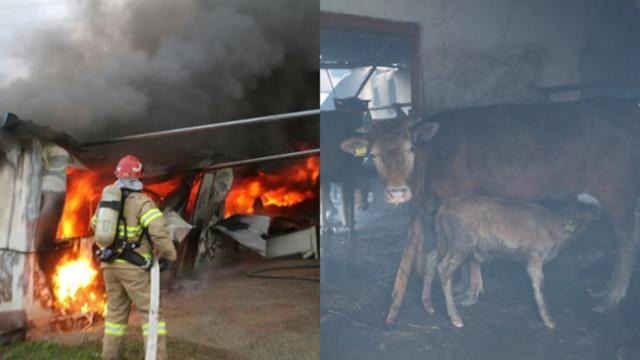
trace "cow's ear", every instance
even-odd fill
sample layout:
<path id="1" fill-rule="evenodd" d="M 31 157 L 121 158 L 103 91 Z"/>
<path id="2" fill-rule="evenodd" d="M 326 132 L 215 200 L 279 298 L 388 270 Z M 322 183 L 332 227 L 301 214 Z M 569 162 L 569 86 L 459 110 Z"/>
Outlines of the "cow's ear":
<path id="1" fill-rule="evenodd" d="M 369 143 L 366 139 L 359 137 L 352 137 L 345 140 L 341 143 L 341 149 L 346 152 L 350 153 L 355 156 L 362 157 L 366 156 L 368 152 L 368 147 Z"/>
<path id="2" fill-rule="evenodd" d="M 439 129 L 439 124 L 431 122 L 424 122 L 412 128 L 413 138 L 414 142 L 425 142 L 431 140 L 435 136 Z"/>

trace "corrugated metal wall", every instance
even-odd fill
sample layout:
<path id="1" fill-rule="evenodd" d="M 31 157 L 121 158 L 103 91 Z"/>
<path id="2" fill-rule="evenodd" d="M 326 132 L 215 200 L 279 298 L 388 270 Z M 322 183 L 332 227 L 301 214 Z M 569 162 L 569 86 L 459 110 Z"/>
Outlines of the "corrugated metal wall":
<path id="1" fill-rule="evenodd" d="M 26 312 L 33 309 L 33 284 L 34 274 L 40 271 L 37 261 L 35 234 L 38 219 L 40 215 L 43 190 L 47 191 L 64 192 L 66 185 L 64 170 L 69 162 L 69 155 L 62 149 L 54 145 L 44 145 L 38 140 L 34 139 L 27 141 L 9 141 L 13 146 L 4 146 L 4 153 L 0 159 L 0 250 L 0 302 L 0 334 L 12 330 L 16 327 L 23 326 L 22 322 L 26 321 Z M 3 139 L 14 140 L 11 135 L 4 133 Z"/>

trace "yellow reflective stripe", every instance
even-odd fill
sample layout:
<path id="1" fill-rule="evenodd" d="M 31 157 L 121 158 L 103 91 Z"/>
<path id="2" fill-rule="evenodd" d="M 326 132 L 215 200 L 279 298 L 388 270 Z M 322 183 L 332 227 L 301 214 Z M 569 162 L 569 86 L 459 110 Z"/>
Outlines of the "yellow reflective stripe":
<path id="1" fill-rule="evenodd" d="M 167 333 L 166 326 L 166 322 L 162 321 L 160 322 L 158 322 L 158 335 L 166 335 Z M 148 323 L 144 323 L 142 327 L 143 332 L 143 336 L 147 336 L 148 334 Z"/>
<path id="2" fill-rule="evenodd" d="M 124 328 L 126 329 L 127 328 L 127 324 L 120 324 L 107 321 L 105 321 L 105 326 L 107 326 L 113 328 L 119 329 Z"/>
<path id="3" fill-rule="evenodd" d="M 130 231 L 126 233 L 126 235 L 129 237 L 133 237 L 138 236 L 142 234 L 142 231 L 138 231 L 132 232 L 134 231 Z M 125 236 L 125 232 L 124 231 L 120 231 L 119 234 L 121 237 L 124 236 Z"/>
<path id="4" fill-rule="evenodd" d="M 149 224 L 163 215 L 157 208 L 156 208 L 149 210 L 143 214 L 140 218 L 140 224 L 144 227 L 148 227 Z"/>
<path id="5" fill-rule="evenodd" d="M 142 229 L 142 227 L 140 226 L 126 226 L 126 230 L 129 231 L 137 231 Z M 125 226 L 123 225 L 119 225 L 118 229 L 122 231 L 123 230 L 125 229 Z"/>
<path id="6" fill-rule="evenodd" d="M 95 226 L 97 223 L 97 219 L 96 215 L 93 215 L 92 219 L 91 220 L 91 224 Z"/>
<path id="7" fill-rule="evenodd" d="M 123 259 L 115 259 L 113 263 L 130 264 L 129 262 Z M 151 259 L 151 254 L 147 253 L 138 253 L 146 259 L 149 260 Z"/>
<path id="8" fill-rule="evenodd" d="M 120 236 L 124 236 L 125 235 L 125 231 L 128 236 L 134 236 L 142 234 L 143 230 L 144 229 L 140 226 L 129 226 L 119 225 L 118 229 L 119 231 Z"/>
<path id="9" fill-rule="evenodd" d="M 126 226 L 126 229 L 130 230 L 139 229 L 142 227 L 138 226 Z M 124 227 L 124 225 L 119 225 L 119 229 L 123 229 Z"/>
<path id="10" fill-rule="evenodd" d="M 119 324 L 106 321 L 105 324 L 104 329 L 104 333 L 108 335 L 117 336 L 122 336 L 126 334 L 127 326 L 126 324 Z"/>
<path id="11" fill-rule="evenodd" d="M 166 335 L 167 333 L 166 329 L 160 329 L 159 327 L 157 334 L 160 335 Z M 143 330 L 143 336 L 148 336 L 148 332 L 147 330 Z"/>
<path id="12" fill-rule="evenodd" d="M 166 327 L 166 322 L 164 321 L 159 321 L 158 324 L 159 329 L 161 327 Z M 148 327 L 148 323 L 144 323 L 142 327 L 143 329 L 147 329 Z"/>

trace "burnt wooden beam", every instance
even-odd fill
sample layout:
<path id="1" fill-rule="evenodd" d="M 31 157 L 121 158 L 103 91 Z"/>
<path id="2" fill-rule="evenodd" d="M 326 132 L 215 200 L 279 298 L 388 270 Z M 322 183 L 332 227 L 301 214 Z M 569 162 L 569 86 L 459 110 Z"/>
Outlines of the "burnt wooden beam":
<path id="1" fill-rule="evenodd" d="M 199 191 L 190 221 L 195 227 L 189 234 L 185 241 L 182 242 L 179 275 L 187 275 L 193 273 L 195 266 L 197 258 L 200 239 L 202 231 L 207 231 L 208 223 L 212 218 L 216 207 L 215 198 L 215 192 L 214 183 L 217 175 L 213 173 L 206 173 L 203 177 L 198 189 L 192 189 L 192 191 Z"/>

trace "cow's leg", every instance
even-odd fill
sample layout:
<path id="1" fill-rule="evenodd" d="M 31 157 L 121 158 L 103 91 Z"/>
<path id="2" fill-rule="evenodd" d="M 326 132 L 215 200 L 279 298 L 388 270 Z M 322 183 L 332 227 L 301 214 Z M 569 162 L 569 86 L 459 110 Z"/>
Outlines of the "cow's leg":
<path id="1" fill-rule="evenodd" d="M 413 238 L 410 237 L 406 244 L 396 275 L 392 295 L 392 303 L 389 309 L 385 324 L 388 326 L 392 325 L 396 319 L 400 308 L 403 302 L 406 293 L 408 280 L 416 252 L 416 245 Z M 414 218 L 414 221 L 419 221 L 419 218 Z"/>
<path id="2" fill-rule="evenodd" d="M 433 279 L 435 275 L 438 262 L 438 255 L 436 250 L 433 250 L 426 255 L 425 274 L 424 273 L 423 286 L 422 299 L 423 305 L 426 311 L 432 314 L 434 313 L 434 309 L 431 300 L 431 291 Z"/>
<path id="3" fill-rule="evenodd" d="M 445 297 L 448 315 L 449 315 L 452 325 L 459 328 L 464 326 L 462 320 L 457 310 L 453 297 L 452 284 L 453 276 L 458 268 L 461 266 L 465 259 L 465 255 L 458 253 L 453 253 L 449 252 L 438 265 L 437 268 Z"/>
<path id="4" fill-rule="evenodd" d="M 331 233 L 331 225 L 330 221 L 332 213 L 335 213 L 335 208 L 333 205 L 330 194 L 330 190 L 331 184 L 327 182 L 322 182 L 320 187 L 321 197 L 320 208 L 321 206 L 321 228 L 324 233 Z"/>
<path id="5" fill-rule="evenodd" d="M 355 189 L 354 198 L 355 209 L 361 210 L 362 208 L 362 198 L 363 200 L 362 190 L 361 188 L 357 186 Z"/>
<path id="6" fill-rule="evenodd" d="M 360 181 L 360 184 L 359 189 L 361 200 L 360 198 L 360 203 L 358 209 L 364 211 L 368 210 L 369 206 L 368 201 L 368 197 L 370 189 L 369 184 L 369 179 L 366 177 L 362 177 Z"/>
<path id="7" fill-rule="evenodd" d="M 624 218 L 625 212 L 618 211 L 614 211 L 610 214 L 614 229 L 618 239 L 618 248 L 613 272 L 607 286 L 607 292 L 599 303 L 592 310 L 599 312 L 603 312 L 614 308 L 626 294 L 631 278 L 640 240 L 640 210 L 636 204 L 632 226 L 624 226 L 625 223 Z M 627 230 L 631 227 L 631 231 Z"/>
<path id="8" fill-rule="evenodd" d="M 347 228 L 349 241 L 351 241 L 353 238 L 355 226 L 355 197 L 354 178 L 349 177 L 344 180 L 342 188 L 342 200 L 344 219 L 344 224 Z"/>
<path id="9" fill-rule="evenodd" d="M 538 257 L 533 257 L 529 259 L 527 266 L 527 271 L 531 279 L 533 290 L 539 313 L 545 325 L 546 326 L 551 329 L 555 327 L 555 324 L 549 315 L 542 291 L 542 287 L 544 279 L 543 268 L 543 260 Z"/>
<path id="10" fill-rule="evenodd" d="M 603 297 L 600 303 L 593 308 L 594 311 L 601 312 L 607 311 L 615 307 L 626 294 L 628 286 L 630 282 L 637 253 L 638 243 L 638 226 L 636 222 L 632 236 L 620 239 L 616 256 L 616 262 L 614 266 L 614 271 L 608 285 L 608 291 Z"/>
<path id="11" fill-rule="evenodd" d="M 481 264 L 475 259 L 471 258 L 468 262 L 469 266 L 470 286 L 468 290 L 458 299 L 461 305 L 465 306 L 469 306 L 474 305 L 477 301 L 480 295 L 483 291 L 483 282 L 481 270 Z"/>

